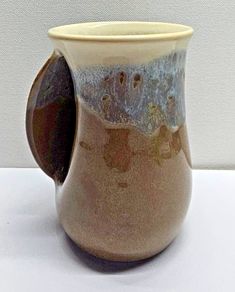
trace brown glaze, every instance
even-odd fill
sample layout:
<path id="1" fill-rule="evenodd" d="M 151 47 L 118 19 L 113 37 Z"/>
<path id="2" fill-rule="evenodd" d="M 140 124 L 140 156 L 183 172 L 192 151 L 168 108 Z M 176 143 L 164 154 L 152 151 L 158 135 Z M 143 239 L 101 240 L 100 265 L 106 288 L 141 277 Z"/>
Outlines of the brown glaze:
<path id="1" fill-rule="evenodd" d="M 128 144 L 128 140 L 129 130 L 127 129 L 106 129 L 106 131 L 109 136 L 109 140 L 104 146 L 104 156 L 103 156 L 107 166 L 111 168 L 115 168 L 119 170 L 121 172 L 126 172 L 129 168 L 130 167 L 131 155 L 132 155 L 131 150 Z"/>
<path id="2" fill-rule="evenodd" d="M 130 149 L 129 142 L 129 137 L 130 129 L 105 129 L 109 136 L 109 141 L 104 146 L 104 159 L 108 167 L 117 169 L 120 171 L 124 172 L 128 170 L 133 155 L 143 155 L 148 156 L 157 161 L 158 164 L 161 165 L 163 160 L 172 158 L 177 155 L 182 148 L 180 133 L 183 131 L 179 129 L 175 132 L 171 131 L 164 125 L 159 128 L 159 134 L 151 135 L 150 142 L 150 147 L 147 149 L 140 149 L 133 151 Z M 80 142 L 80 145 L 85 148 L 84 142 Z M 90 150 L 93 148 L 90 146 L 85 147 Z"/>
<path id="3" fill-rule="evenodd" d="M 89 252 L 99 257 L 113 260 L 128 261 L 137 260 L 149 257 L 159 252 L 169 244 L 177 234 L 186 213 L 190 199 L 191 185 L 191 166 L 186 128 L 184 124 L 173 132 L 164 123 L 151 134 L 145 134 L 132 125 L 128 124 L 126 117 L 122 115 L 123 123 L 117 124 L 108 122 L 103 118 L 120 114 L 112 101 L 114 97 L 111 92 L 101 97 L 103 116 L 100 117 L 83 103 L 79 103 L 79 119 L 76 120 L 76 105 L 72 80 L 69 69 L 63 57 L 53 54 L 38 75 L 31 89 L 27 109 L 26 125 L 29 144 L 36 160 L 41 168 L 61 186 L 57 191 L 57 208 L 61 222 L 66 232 L 76 243 Z M 142 88 L 142 76 L 136 72 L 132 80 L 132 99 Z M 158 117 L 161 121 L 161 111 L 157 104 L 149 103 L 148 109 L 150 120 Z M 120 93 L 124 92 L 127 85 L 125 72 L 120 72 L 116 80 L 118 89 Z M 169 113 L 174 109 L 174 99 L 169 95 L 168 102 Z M 88 86 L 83 88 L 88 95 L 92 89 Z M 76 126 L 80 128 L 74 142 Z M 65 179 L 70 166 L 70 175 Z M 107 76 L 104 82 L 110 82 Z M 72 154 L 73 142 L 75 148 Z"/>
<path id="4" fill-rule="evenodd" d="M 124 182 L 118 182 L 118 186 L 121 188 L 127 188 L 128 187 L 128 183 Z"/>
<path id="5" fill-rule="evenodd" d="M 121 124 L 115 125 L 105 121 L 87 107 L 81 102 L 79 108 L 79 130 L 76 138 L 75 147 L 71 163 L 69 175 L 57 195 L 57 206 L 60 220 L 67 234 L 80 246 L 89 252 L 99 257 L 114 260 L 129 261 L 142 259 L 153 255 L 159 252 L 171 242 L 178 232 L 186 213 L 190 199 L 191 187 L 191 171 L 189 161 L 187 134 L 185 125 L 181 126 L 176 132 L 172 132 L 165 126 L 151 135 L 144 134 L 134 126 Z"/>
<path id="6" fill-rule="evenodd" d="M 33 84 L 30 92 L 27 106 L 26 121 L 26 127 L 29 144 L 33 154 L 37 162 L 44 172 L 59 183 L 63 182 L 67 174 L 70 162 L 71 153 L 74 139 L 76 120 L 76 108 L 73 83 L 69 68 L 64 58 L 54 53 L 49 59 L 38 74 Z"/>
<path id="7" fill-rule="evenodd" d="M 80 141 L 79 145 L 85 149 L 89 151 L 93 150 L 92 149 L 92 147 L 90 145 L 83 141 Z"/>

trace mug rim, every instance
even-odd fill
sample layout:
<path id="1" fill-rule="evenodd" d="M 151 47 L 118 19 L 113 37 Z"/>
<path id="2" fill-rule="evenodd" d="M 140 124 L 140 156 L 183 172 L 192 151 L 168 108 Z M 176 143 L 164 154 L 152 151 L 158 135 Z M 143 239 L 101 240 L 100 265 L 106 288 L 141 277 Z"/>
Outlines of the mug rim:
<path id="1" fill-rule="evenodd" d="M 128 41 L 128 42 L 135 41 L 161 41 L 176 40 L 184 38 L 188 38 L 192 36 L 193 32 L 193 28 L 189 26 L 177 23 L 159 22 L 131 21 L 104 21 L 102 22 L 84 22 L 65 25 L 55 27 L 48 29 L 48 36 L 53 39 L 65 40 L 78 41 L 99 41 L 103 42 Z M 102 33 L 102 28 L 117 29 L 118 26 L 123 28 L 123 33 L 116 33 L 108 34 Z M 143 33 L 127 33 L 128 29 L 130 30 L 130 28 L 134 28 L 138 31 L 143 30 Z M 89 29 L 94 31 L 95 29 L 99 34 L 85 33 L 80 33 L 86 30 L 89 32 Z M 144 33 L 144 28 L 151 29 L 151 33 Z M 79 33 L 73 33 L 77 29 Z M 156 28 L 156 32 L 152 32 Z M 160 29 L 162 31 L 157 32 Z"/>

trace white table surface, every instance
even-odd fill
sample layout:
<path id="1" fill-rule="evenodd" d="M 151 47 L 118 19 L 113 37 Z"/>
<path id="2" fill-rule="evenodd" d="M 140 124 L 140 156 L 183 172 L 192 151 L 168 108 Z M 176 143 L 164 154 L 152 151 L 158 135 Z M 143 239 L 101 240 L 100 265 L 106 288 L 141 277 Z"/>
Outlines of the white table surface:
<path id="1" fill-rule="evenodd" d="M 66 291 L 70 292 L 117 291 L 127 292 L 134 291 L 158 291 L 171 292 L 175 291 L 186 292 L 235 291 L 235 171 L 196 170 L 193 174 L 194 178 L 193 194 L 190 208 L 180 235 L 164 252 L 148 261 L 133 265 L 129 264 L 112 263 L 96 259 L 84 253 L 71 242 L 65 235 L 58 222 L 55 209 L 54 196 L 54 186 L 52 181 L 38 169 L 0 169 L 0 292 L 50 291 L 54 292 Z"/>

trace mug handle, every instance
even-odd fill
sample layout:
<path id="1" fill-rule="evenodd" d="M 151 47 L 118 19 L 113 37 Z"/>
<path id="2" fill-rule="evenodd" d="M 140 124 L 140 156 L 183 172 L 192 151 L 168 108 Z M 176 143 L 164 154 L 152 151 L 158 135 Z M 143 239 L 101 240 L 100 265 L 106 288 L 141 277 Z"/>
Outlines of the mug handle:
<path id="1" fill-rule="evenodd" d="M 66 177 L 69 168 L 74 140 L 76 124 L 76 101 L 74 92 L 74 86 L 70 70 L 64 57 L 56 52 L 54 52 L 39 72 L 30 90 L 27 106 L 26 117 L 26 130 L 28 142 L 33 155 L 40 168 L 57 183 L 63 183 Z"/>

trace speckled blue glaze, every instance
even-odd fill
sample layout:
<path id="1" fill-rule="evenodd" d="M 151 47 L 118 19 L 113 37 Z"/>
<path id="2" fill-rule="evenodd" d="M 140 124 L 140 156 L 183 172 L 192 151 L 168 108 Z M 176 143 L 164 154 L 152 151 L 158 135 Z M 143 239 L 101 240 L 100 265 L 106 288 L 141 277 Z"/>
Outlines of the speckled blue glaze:
<path id="1" fill-rule="evenodd" d="M 76 92 L 80 99 L 87 104 L 88 107 L 93 110 L 103 118 L 112 123 L 127 123 L 135 126 L 145 133 L 151 134 L 160 126 L 164 124 L 173 130 L 177 129 L 185 122 L 185 108 L 184 95 L 185 63 L 186 51 L 177 51 L 165 56 L 161 57 L 146 64 L 138 65 L 125 65 L 103 66 L 99 65 L 77 70 L 72 72 L 76 85 Z"/>

